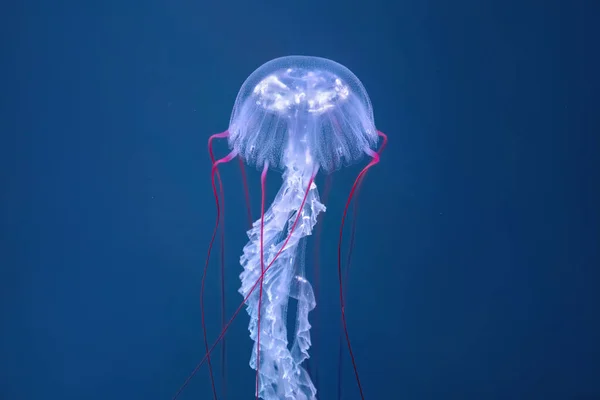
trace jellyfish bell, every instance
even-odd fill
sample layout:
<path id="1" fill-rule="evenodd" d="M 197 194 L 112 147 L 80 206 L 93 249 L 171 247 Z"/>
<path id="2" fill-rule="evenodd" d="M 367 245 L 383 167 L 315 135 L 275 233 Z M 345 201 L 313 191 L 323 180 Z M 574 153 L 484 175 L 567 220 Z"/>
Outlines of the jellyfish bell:
<path id="1" fill-rule="evenodd" d="M 301 56 L 288 56 L 269 61 L 253 72 L 243 84 L 237 96 L 230 121 L 228 143 L 247 164 L 262 168 L 267 161 L 271 168 L 283 170 L 293 160 L 311 165 L 328 172 L 359 161 L 368 149 L 375 150 L 379 138 L 375 126 L 371 102 L 363 85 L 350 70 L 338 63 L 324 58 Z"/>
<path id="2" fill-rule="evenodd" d="M 256 370 L 255 398 L 269 400 L 289 399 L 316 400 L 317 390 L 303 363 L 308 358 L 311 345 L 309 314 L 316 306 L 315 295 L 305 273 L 305 252 L 307 238 L 311 235 L 321 213 L 327 209 L 320 199 L 314 179 L 319 170 L 328 172 L 358 161 L 366 154 L 372 159 L 359 173 L 352 187 L 344 208 L 338 244 L 338 271 L 342 324 L 360 395 L 364 397 L 346 325 L 341 260 L 342 233 L 349 205 L 367 170 L 379 161 L 379 154 L 386 145 L 387 137 L 375 128 L 372 107 L 365 88 L 352 72 L 336 62 L 319 57 L 289 56 L 267 62 L 251 74 L 241 87 L 235 102 L 228 130 L 209 137 L 209 153 L 212 161 L 211 178 L 217 211 L 217 217 L 202 276 L 201 297 L 201 312 L 206 354 L 175 395 L 175 400 L 205 361 L 209 368 L 214 400 L 217 396 L 210 356 L 244 305 L 250 318 L 249 331 L 254 344 L 249 365 Z M 209 348 L 204 319 L 204 284 L 211 251 L 223 212 L 219 196 L 224 193 L 217 167 L 237 157 L 261 170 L 261 214 L 248 231 L 248 241 L 239 260 L 243 270 L 240 274 L 242 302 L 228 322 L 223 321 L 223 328 L 217 340 Z M 267 172 L 271 168 L 283 171 L 283 183 L 269 207 L 265 207 L 265 191 Z M 231 153 L 220 159 L 215 159 L 212 148 L 212 140 L 226 137 Z M 287 312 L 290 299 L 296 299 L 295 328 L 291 343 L 288 342 Z M 379 138 L 384 140 L 376 152 Z M 216 189 L 215 178 L 221 190 Z"/>

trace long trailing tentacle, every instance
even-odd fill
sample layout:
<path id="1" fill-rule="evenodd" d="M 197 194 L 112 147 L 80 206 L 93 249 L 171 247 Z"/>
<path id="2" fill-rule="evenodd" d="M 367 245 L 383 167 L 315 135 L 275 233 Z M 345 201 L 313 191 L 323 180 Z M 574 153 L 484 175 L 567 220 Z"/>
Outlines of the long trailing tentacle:
<path id="1" fill-rule="evenodd" d="M 352 221 L 350 241 L 346 258 L 346 266 L 344 276 L 344 288 L 345 296 L 347 296 L 348 284 L 348 280 L 355 240 L 356 232 L 356 226 L 358 207 L 358 203 L 362 180 L 358 184 L 352 209 Z M 338 359 L 337 382 L 337 399 L 341 400 L 342 396 L 342 363 L 343 365 L 342 353 L 344 338 L 342 332 L 344 330 L 340 331 L 338 347 Z M 343 324 L 339 323 L 342 327 L 343 330 Z"/>
<path id="2" fill-rule="evenodd" d="M 221 301 L 221 328 L 225 322 L 226 301 L 225 286 L 225 216 L 224 209 L 225 201 L 223 183 L 221 179 L 219 171 L 217 169 L 216 174 L 219 188 L 221 208 L 220 229 L 220 279 Z M 227 388 L 226 371 L 226 341 L 223 339 L 221 346 L 221 372 L 222 398 L 226 399 Z M 214 165 L 215 159 L 212 145 L 212 141 L 217 138 L 224 138 L 228 136 L 228 131 L 227 131 L 209 136 L 208 148 L 211 161 L 211 165 Z M 211 384 L 214 380 L 211 374 Z M 242 160 L 238 158 L 241 164 Z"/>
<path id="3" fill-rule="evenodd" d="M 212 141 L 216 138 L 222 138 L 228 136 L 228 131 L 217 134 L 211 135 L 208 142 L 208 148 L 212 166 L 211 173 L 211 182 L 217 210 L 217 216 L 213 232 L 208 249 L 205 264 L 202 275 L 200 296 L 201 310 L 201 319 L 205 348 L 208 348 L 204 304 L 204 291 L 207 272 L 213 245 L 221 223 L 221 270 L 222 308 L 224 308 L 224 228 L 222 222 L 222 211 L 218 193 L 215 183 L 215 175 L 219 184 L 219 189 L 221 201 L 224 201 L 224 194 L 222 182 L 217 166 L 222 163 L 230 161 L 236 156 L 235 152 L 230 153 L 229 155 L 219 160 L 215 161 L 212 145 Z M 210 377 L 213 394 L 213 399 L 218 400 L 211 359 L 208 359 Z M 222 356 L 222 366 L 224 363 L 225 354 L 223 349 Z M 224 373 L 224 368 L 221 372 Z"/>
<path id="4" fill-rule="evenodd" d="M 221 301 L 221 330 L 225 326 L 226 320 L 226 316 L 225 312 L 226 308 L 225 275 L 225 221 L 224 204 L 225 202 L 223 184 L 219 171 L 216 169 L 216 176 L 219 188 L 219 198 L 215 200 L 220 203 L 220 218 L 218 222 L 220 225 L 220 279 Z M 243 159 L 238 156 L 239 165 L 241 173 L 247 210 L 247 214 L 250 228 L 252 225 L 252 216 L 249 189 Z M 226 399 L 227 386 L 226 371 L 226 337 L 221 340 L 221 370 L 222 398 Z M 213 140 L 220 138 L 225 138 L 230 134 L 227 130 L 210 136 L 208 142 L 208 147 L 211 165 L 215 165 L 215 158 L 212 144 Z M 210 370 L 211 384 L 215 385 L 211 367 Z M 215 395 L 214 387 L 213 395 Z"/>
<path id="5" fill-rule="evenodd" d="M 362 400 L 364 400 L 364 394 L 360 380 L 356 363 L 349 336 L 346 319 L 345 311 L 344 288 L 344 280 L 342 272 L 342 251 L 341 253 L 343 234 L 343 230 L 348 211 L 349 206 L 354 196 L 357 189 L 368 170 L 379 162 L 380 158 L 380 152 L 384 149 L 387 144 L 387 136 L 382 132 L 378 131 L 378 135 L 383 138 L 382 146 L 378 152 L 374 152 L 369 149 L 366 152 L 373 158 L 359 173 L 351 189 L 345 205 L 340 226 L 338 246 L 338 274 L 341 310 L 343 329 L 355 375 L 360 394 Z"/>
<path id="6" fill-rule="evenodd" d="M 262 306 L 263 284 L 264 279 L 263 278 L 265 270 L 264 265 L 264 215 L 265 205 L 266 179 L 268 168 L 268 162 L 266 162 L 261 175 L 261 203 L 260 236 L 260 258 L 261 272 L 258 305 L 257 334 L 257 346 L 256 377 L 256 400 L 259 400 L 260 357 L 260 334 L 261 310 Z"/>

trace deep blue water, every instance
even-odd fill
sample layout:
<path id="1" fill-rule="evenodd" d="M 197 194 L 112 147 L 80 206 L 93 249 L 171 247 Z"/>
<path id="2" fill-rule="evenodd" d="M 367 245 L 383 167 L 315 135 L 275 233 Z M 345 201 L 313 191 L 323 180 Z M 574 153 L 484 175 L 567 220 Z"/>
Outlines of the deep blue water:
<path id="1" fill-rule="evenodd" d="M 2 6 L 2 79 L 0 115 L 0 311 L 0 399 L 170 399 L 203 354 L 199 305 L 200 276 L 215 216 L 206 143 L 209 135 L 226 129 L 237 89 L 254 69 L 272 58 L 293 54 L 318 55 L 348 66 L 362 81 L 371 97 L 378 127 L 389 135 L 389 146 L 366 180 L 360 198 L 356 240 L 348 291 L 348 323 L 367 399 L 600 399 L 599 249 L 599 117 L 598 6 L 592 1 L 289 1 L 109 1 L 101 2 L 20 1 Z M 320 318 L 316 356 L 320 399 L 336 399 L 339 320 L 335 245 L 342 207 L 360 164 L 335 173 L 322 233 Z M 231 314 L 242 297 L 236 292 L 246 225 L 241 176 L 236 165 L 223 166 L 226 196 L 227 315 Z M 248 364 L 251 343 L 247 333 L 248 316 L 243 312 L 228 334 L 228 399 L 253 399 L 254 375 Z M 220 327 L 218 266 L 216 257 L 211 264 L 206 296 L 209 338 L 215 339 Z M 212 399 L 206 367 L 202 368 L 180 399 Z M 342 389 L 343 399 L 359 399 L 349 359 L 344 353 Z M 258 213 L 259 173 L 248 170 L 254 214 Z M 269 173 L 268 197 L 276 191 L 281 178 Z M 216 152 L 223 156 L 228 149 L 218 144 Z"/>

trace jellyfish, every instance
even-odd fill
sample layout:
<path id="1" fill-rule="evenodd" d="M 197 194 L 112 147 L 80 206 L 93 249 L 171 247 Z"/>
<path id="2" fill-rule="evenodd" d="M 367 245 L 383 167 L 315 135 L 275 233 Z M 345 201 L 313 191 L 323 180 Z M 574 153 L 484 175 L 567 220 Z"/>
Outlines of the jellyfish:
<path id="1" fill-rule="evenodd" d="M 317 400 L 317 389 L 305 367 L 311 345 L 309 314 L 316 306 L 315 294 L 305 272 L 305 256 L 306 240 L 312 234 L 320 214 L 327 210 L 321 201 L 315 179 L 318 172 L 328 173 L 357 162 L 367 155 L 371 160 L 358 174 L 346 202 L 341 223 L 338 247 L 338 274 L 340 290 L 341 319 L 360 394 L 364 398 L 346 324 L 341 258 L 342 233 L 349 205 L 367 170 L 379 162 L 379 155 L 387 141 L 386 135 L 376 129 L 370 100 L 361 82 L 350 70 L 340 64 L 324 58 L 304 56 L 288 56 L 269 61 L 253 72 L 242 85 L 235 102 L 228 129 L 209 138 L 209 152 L 212 163 L 211 180 L 217 208 L 217 220 L 209 248 L 209 254 L 216 236 L 221 214 L 219 198 L 224 192 L 217 167 L 236 158 L 248 166 L 261 170 L 261 214 L 247 232 L 249 240 L 242 251 L 239 293 L 243 296 L 243 300 L 212 346 L 208 345 L 204 320 L 204 305 L 202 300 L 202 316 L 206 354 L 175 395 L 175 399 L 202 365 L 208 363 L 214 398 L 217 398 L 210 355 L 244 305 L 250 319 L 248 330 L 253 343 L 249 366 L 256 371 L 255 398 L 267 400 L 293 399 L 300 400 Z M 269 169 L 281 172 L 283 180 L 280 189 L 267 209 L 265 203 L 265 188 Z M 292 342 L 288 342 L 287 311 L 290 298 L 296 300 L 296 319 Z M 226 139 L 231 152 L 219 160 L 214 157 L 212 143 L 214 139 Z M 202 292 L 208 263 L 207 256 L 202 282 Z M 215 178 L 221 190 L 217 190 Z"/>

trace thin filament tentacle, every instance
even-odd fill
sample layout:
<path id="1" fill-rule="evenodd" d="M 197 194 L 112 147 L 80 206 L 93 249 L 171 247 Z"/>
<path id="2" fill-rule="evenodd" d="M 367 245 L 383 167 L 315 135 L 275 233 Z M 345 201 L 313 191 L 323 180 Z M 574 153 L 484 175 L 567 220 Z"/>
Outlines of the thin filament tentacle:
<path id="1" fill-rule="evenodd" d="M 355 241 L 358 206 L 358 202 L 361 186 L 362 178 L 357 187 L 355 198 L 353 202 L 351 235 L 346 260 L 346 266 L 344 276 L 344 287 L 343 289 L 347 296 L 349 273 Z M 342 393 L 342 367 L 343 361 L 342 356 L 342 352 L 344 337 L 341 330 L 339 337 L 338 354 L 337 389 L 337 399 L 340 400 Z"/>
<path id="2" fill-rule="evenodd" d="M 222 182 L 217 168 L 219 164 L 227 162 L 237 156 L 235 151 L 220 160 L 215 161 L 214 154 L 212 148 L 212 141 L 216 138 L 226 137 L 229 133 L 226 131 L 221 133 L 213 135 L 209 138 L 208 147 L 212 165 L 211 174 L 211 182 L 217 210 L 217 216 L 212 236 L 210 241 L 204 268 L 202 273 L 200 297 L 201 309 L 201 319 L 205 348 L 208 348 L 204 306 L 204 291 L 207 272 L 211 253 L 221 219 L 221 207 L 215 183 L 215 175 L 218 179 L 221 196 L 221 201 L 224 198 Z M 216 386 L 214 380 L 214 375 L 212 367 L 212 362 L 208 359 L 210 377 L 213 394 L 213 398 L 217 400 Z M 222 229 L 221 246 L 221 261 L 224 262 L 224 232 Z M 222 304 L 224 307 L 224 285 L 222 282 Z M 222 355 L 224 360 L 224 351 Z"/>
<path id="3" fill-rule="evenodd" d="M 256 400 L 259 400 L 260 356 L 260 335 L 261 327 L 260 329 L 262 301 L 264 274 L 265 271 L 264 266 L 264 215 L 265 203 L 266 179 L 268 168 L 268 162 L 265 163 L 261 176 L 261 211 L 260 242 L 260 259 L 261 269 L 260 286 L 258 304 L 257 334 L 257 353 L 256 376 Z"/>
<path id="4" fill-rule="evenodd" d="M 207 351 L 203 358 L 201 360 L 195 367 L 177 391 L 171 400 L 176 400 L 201 367 L 208 359 L 214 348 L 218 345 L 237 316 L 264 276 L 275 262 L 290 240 L 299 220 L 301 213 L 297 213 L 295 219 L 283 244 L 274 257 L 255 282 L 249 291 L 235 311 L 211 347 Z M 309 181 L 301 204 L 299 209 L 303 208 L 307 198 L 317 170 L 315 169 Z"/>
<path id="5" fill-rule="evenodd" d="M 225 201 L 223 184 L 218 169 L 216 175 L 219 187 L 221 207 L 220 230 L 220 279 L 221 301 L 221 329 L 225 323 L 226 296 L 225 291 L 225 220 L 224 205 Z M 225 399 L 227 387 L 226 380 L 226 340 L 224 339 L 221 345 L 221 374 L 222 398 Z M 216 138 L 228 137 L 228 131 L 223 132 L 209 137 L 208 145 L 209 153 L 211 161 L 211 165 L 214 165 L 215 161 L 212 145 L 212 141 Z M 211 382 L 213 382 L 212 375 L 211 376 Z M 243 162 L 239 159 L 241 164 Z"/>
<path id="6" fill-rule="evenodd" d="M 345 313 L 344 288 L 344 281 L 342 273 L 342 256 L 341 251 L 343 235 L 343 230 L 349 206 L 360 183 L 368 170 L 379 162 L 380 158 L 380 153 L 387 144 L 387 137 L 383 132 L 377 131 L 378 135 L 383 138 L 383 142 L 381 148 L 377 153 L 367 148 L 366 152 L 373 158 L 359 173 L 352 187 L 345 205 L 340 226 L 338 246 L 338 274 L 340 298 L 341 312 L 343 328 L 351 360 L 360 394 L 362 400 L 364 400 L 364 394 L 360 380 L 356 363 L 350 340 Z"/>

